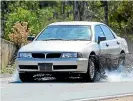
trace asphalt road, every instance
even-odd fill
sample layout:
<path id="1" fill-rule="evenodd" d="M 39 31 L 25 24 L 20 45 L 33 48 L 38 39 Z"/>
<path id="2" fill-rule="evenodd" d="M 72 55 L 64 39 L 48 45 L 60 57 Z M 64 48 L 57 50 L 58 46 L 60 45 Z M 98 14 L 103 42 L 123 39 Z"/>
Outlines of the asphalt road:
<path id="1" fill-rule="evenodd" d="M 112 97 L 127 95 L 133 95 L 133 81 L 114 82 L 101 82 L 93 83 L 81 82 L 81 80 L 70 80 L 62 81 L 50 80 L 41 82 L 27 83 L 22 83 L 18 80 L 19 81 L 13 81 L 12 82 L 11 77 L 5 76 L 0 78 L 1 86 L 0 84 L 1 90 L 1 100 L 4 101 L 76 101 L 74 100 L 78 101 L 80 100 L 87 101 L 97 99 Z"/>

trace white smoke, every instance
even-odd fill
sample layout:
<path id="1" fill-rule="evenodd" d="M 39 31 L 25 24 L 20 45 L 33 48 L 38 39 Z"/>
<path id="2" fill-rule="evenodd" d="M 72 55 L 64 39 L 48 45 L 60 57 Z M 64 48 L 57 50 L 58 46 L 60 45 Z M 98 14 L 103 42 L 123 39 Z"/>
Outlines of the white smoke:
<path id="1" fill-rule="evenodd" d="M 113 71 L 110 71 L 106 70 L 105 72 L 105 76 L 107 76 L 103 79 L 101 79 L 101 81 L 108 82 L 114 82 L 127 81 L 133 81 L 133 67 L 131 68 L 132 67 L 128 68 L 123 66 L 120 66 L 117 70 Z"/>
<path id="2" fill-rule="evenodd" d="M 16 71 L 12 74 L 11 81 L 12 82 L 16 82 L 17 83 L 21 82 L 20 77 L 19 79 L 19 74 L 17 70 L 14 70 Z"/>

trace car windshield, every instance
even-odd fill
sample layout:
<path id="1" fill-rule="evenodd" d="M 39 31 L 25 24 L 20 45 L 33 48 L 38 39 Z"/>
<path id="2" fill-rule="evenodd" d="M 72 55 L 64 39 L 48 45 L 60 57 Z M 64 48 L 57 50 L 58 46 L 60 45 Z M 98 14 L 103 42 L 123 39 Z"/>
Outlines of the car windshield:
<path id="1" fill-rule="evenodd" d="M 36 40 L 38 41 L 53 40 L 90 40 L 91 38 L 91 33 L 90 26 L 85 26 L 81 25 L 83 26 L 77 25 L 51 25 L 53 26 L 49 26 L 41 32 L 41 33 L 37 38 Z"/>

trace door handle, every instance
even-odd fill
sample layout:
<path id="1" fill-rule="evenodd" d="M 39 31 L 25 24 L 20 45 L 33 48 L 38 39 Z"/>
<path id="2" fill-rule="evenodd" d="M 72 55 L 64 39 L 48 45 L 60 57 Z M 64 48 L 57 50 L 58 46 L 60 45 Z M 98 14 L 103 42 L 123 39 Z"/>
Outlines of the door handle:
<path id="1" fill-rule="evenodd" d="M 117 40 L 117 44 L 119 45 L 120 44 Z"/>
<path id="2" fill-rule="evenodd" d="M 106 43 L 107 48 L 108 46 L 110 45 Z"/>

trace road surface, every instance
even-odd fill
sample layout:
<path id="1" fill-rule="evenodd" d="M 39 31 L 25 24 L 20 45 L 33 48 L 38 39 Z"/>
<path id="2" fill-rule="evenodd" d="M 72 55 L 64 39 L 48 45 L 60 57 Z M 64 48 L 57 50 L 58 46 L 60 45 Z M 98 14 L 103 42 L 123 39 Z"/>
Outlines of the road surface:
<path id="1" fill-rule="evenodd" d="M 82 82 L 79 80 L 78 80 L 58 81 L 54 80 L 40 82 L 30 83 L 22 83 L 19 81 L 12 82 L 10 77 L 6 76 L 8 77 L 1 77 L 0 81 L 1 83 L 0 88 L 1 86 L 1 100 L 4 101 L 80 101 L 88 101 L 98 99 L 108 98 L 115 97 L 131 95 L 133 95 L 133 81 L 114 82 L 102 82 L 92 83 Z"/>

